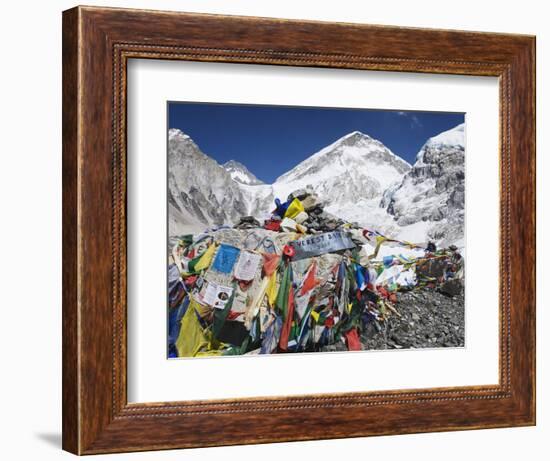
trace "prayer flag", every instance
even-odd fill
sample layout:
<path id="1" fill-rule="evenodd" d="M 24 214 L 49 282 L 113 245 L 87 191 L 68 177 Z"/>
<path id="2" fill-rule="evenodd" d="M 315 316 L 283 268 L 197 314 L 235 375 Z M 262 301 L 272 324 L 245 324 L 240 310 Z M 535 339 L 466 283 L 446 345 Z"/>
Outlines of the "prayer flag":
<path id="1" fill-rule="evenodd" d="M 314 288 L 319 282 L 316 278 L 316 273 L 317 265 L 315 259 L 311 265 L 304 280 L 300 292 L 301 297 L 306 293 Z"/>
<path id="2" fill-rule="evenodd" d="M 216 245 L 215 244 L 211 244 L 206 251 L 202 254 L 200 258 L 194 267 L 195 272 L 198 272 L 202 270 L 207 269 L 210 265 L 216 249 Z"/>
<path id="3" fill-rule="evenodd" d="M 240 252 L 238 248 L 225 244 L 221 244 L 216 254 L 212 268 L 223 273 L 231 273 L 234 265 Z"/>

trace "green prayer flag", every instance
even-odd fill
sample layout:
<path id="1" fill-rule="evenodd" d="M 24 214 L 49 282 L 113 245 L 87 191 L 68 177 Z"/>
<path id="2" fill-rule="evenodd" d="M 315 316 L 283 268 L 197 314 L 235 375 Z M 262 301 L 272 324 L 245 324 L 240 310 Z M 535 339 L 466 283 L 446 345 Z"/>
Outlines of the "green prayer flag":
<path id="1" fill-rule="evenodd" d="M 288 298 L 289 290 L 291 287 L 291 268 L 289 263 L 285 268 L 275 303 L 276 307 L 283 318 L 283 321 L 286 320 L 288 309 Z"/>

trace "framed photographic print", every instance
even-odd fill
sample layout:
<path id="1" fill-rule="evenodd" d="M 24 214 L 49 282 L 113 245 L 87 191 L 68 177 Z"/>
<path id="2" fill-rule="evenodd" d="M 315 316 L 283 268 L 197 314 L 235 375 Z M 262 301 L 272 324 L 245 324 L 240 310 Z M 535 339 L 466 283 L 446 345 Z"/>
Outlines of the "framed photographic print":
<path id="1" fill-rule="evenodd" d="M 77 7 L 63 13 L 63 447 L 70 452 L 84 454 L 529 425 L 535 424 L 535 127 L 534 37 L 526 36 L 88 7 Z"/>

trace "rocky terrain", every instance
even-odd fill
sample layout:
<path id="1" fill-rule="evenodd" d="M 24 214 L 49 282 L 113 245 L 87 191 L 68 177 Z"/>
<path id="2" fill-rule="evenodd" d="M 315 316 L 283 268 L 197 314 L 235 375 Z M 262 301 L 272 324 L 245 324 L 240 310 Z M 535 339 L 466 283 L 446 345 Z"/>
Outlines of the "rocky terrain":
<path id="1" fill-rule="evenodd" d="M 420 290 L 400 292 L 397 295 L 397 309 L 401 317 L 393 315 L 387 319 L 385 323 L 371 322 L 361 334 L 361 343 L 364 350 L 411 349 L 449 347 L 463 347 L 465 343 L 464 316 L 464 294 L 463 290 L 453 297 L 436 290 L 424 288 Z M 348 351 L 345 343 L 339 342 L 322 348 L 321 352 L 338 351 Z"/>

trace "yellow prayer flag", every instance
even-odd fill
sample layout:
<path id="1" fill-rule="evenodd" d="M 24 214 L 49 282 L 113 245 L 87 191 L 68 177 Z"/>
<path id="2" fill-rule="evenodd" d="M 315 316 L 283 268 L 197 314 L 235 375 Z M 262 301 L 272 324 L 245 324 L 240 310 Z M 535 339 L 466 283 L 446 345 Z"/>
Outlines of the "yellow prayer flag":
<path id="1" fill-rule="evenodd" d="M 178 357 L 193 357 L 196 351 L 200 350 L 204 346 L 208 346 L 208 341 L 205 336 L 202 328 L 197 318 L 195 308 L 196 301 L 191 299 L 187 310 L 181 321 L 180 333 L 176 342 L 176 346 L 178 353 Z"/>
<path id="2" fill-rule="evenodd" d="M 266 292 L 268 299 L 269 306 L 272 307 L 276 304 L 275 303 L 277 296 L 278 292 L 277 281 L 277 275 L 276 271 L 274 272 L 273 272 L 269 279 L 269 281 L 267 287 Z"/>
<path id="3" fill-rule="evenodd" d="M 186 312 L 181 321 L 180 333 L 176 342 L 176 348 L 178 352 L 178 357 L 191 357 L 207 355 L 221 355 L 225 346 L 226 345 L 212 339 L 210 331 L 203 329 L 197 317 L 197 309 L 202 308 L 192 297 Z"/>
<path id="4" fill-rule="evenodd" d="M 195 266 L 195 272 L 198 272 L 202 270 L 207 269 L 210 265 L 212 261 L 216 248 L 216 244 L 212 244 L 203 254 Z"/>
<path id="5" fill-rule="evenodd" d="M 285 213 L 284 217 L 293 219 L 295 217 L 300 213 L 304 211 L 304 207 L 300 200 L 296 198 L 291 202 Z"/>

